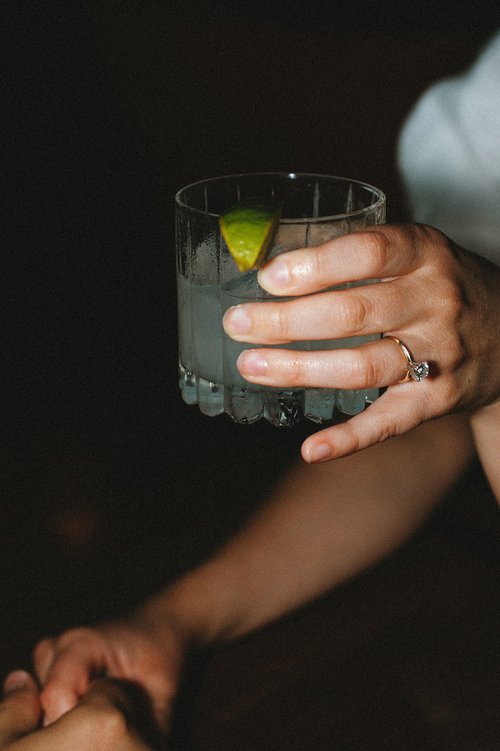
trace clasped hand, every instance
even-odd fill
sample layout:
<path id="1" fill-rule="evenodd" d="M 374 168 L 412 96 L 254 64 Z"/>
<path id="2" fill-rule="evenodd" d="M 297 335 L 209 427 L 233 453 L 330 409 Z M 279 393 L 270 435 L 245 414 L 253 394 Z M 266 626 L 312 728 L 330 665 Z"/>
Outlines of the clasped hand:
<path id="1" fill-rule="evenodd" d="M 95 681 L 75 708 L 47 727 L 40 728 L 42 717 L 42 710 L 37 686 L 32 677 L 22 671 L 16 671 L 7 677 L 4 686 L 5 695 L 0 704 L 0 751 L 89 751 L 97 749 L 101 751 L 151 751 L 157 744 L 151 745 L 139 735 L 130 717 L 133 713 L 126 688 L 119 681 L 107 680 Z"/>
<path id="2" fill-rule="evenodd" d="M 272 345 L 310 339 L 333 339 L 382 333 L 399 338 L 417 360 L 430 362 L 430 375 L 424 381 L 399 383 L 406 372 L 406 362 L 399 345 L 387 337 L 353 348 L 318 351 L 254 348 L 242 352 L 236 365 L 247 381 L 271 386 L 345 389 L 386 388 L 383 394 L 368 409 L 345 422 L 324 429 L 307 438 L 302 447 L 302 455 L 307 462 L 323 461 L 346 455 L 416 427 L 419 423 L 458 410 L 475 410 L 498 399 L 500 394 L 500 269 L 484 259 L 457 247 L 439 231 L 422 225 L 383 225 L 337 238 L 322 245 L 285 253 L 269 261 L 259 272 L 259 284 L 273 295 L 296 298 L 288 301 L 247 303 L 227 310 L 223 321 L 226 334 L 241 342 Z M 382 282 L 332 290 L 332 286 L 374 278 Z"/>

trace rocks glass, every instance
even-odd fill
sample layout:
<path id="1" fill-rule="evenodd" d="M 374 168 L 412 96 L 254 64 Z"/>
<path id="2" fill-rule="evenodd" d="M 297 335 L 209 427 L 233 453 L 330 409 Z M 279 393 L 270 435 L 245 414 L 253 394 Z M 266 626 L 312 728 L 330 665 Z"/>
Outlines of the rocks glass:
<path id="1" fill-rule="evenodd" d="M 220 214 L 238 203 L 256 199 L 265 203 L 280 203 L 281 219 L 268 257 L 297 248 L 317 245 L 334 238 L 385 221 L 385 195 L 377 188 L 355 180 L 321 175 L 293 173 L 264 173 L 223 176 L 195 183 L 181 189 L 176 196 L 176 235 L 180 389 L 185 402 L 199 407 L 204 414 L 214 416 L 225 412 L 239 423 L 250 424 L 263 418 L 278 426 L 294 425 L 302 417 L 323 424 L 341 413 L 353 416 L 378 397 L 378 389 L 351 390 L 265 387 L 245 381 L 235 367 L 239 352 L 254 345 L 231 340 L 222 329 L 222 316 L 230 306 L 249 301 L 274 299 L 257 284 L 257 270 L 242 273 L 238 269 L 221 235 L 218 219 Z M 331 349 L 357 346 L 380 335 L 371 335 L 343 339 L 294 342 L 281 346 L 291 349 Z"/>

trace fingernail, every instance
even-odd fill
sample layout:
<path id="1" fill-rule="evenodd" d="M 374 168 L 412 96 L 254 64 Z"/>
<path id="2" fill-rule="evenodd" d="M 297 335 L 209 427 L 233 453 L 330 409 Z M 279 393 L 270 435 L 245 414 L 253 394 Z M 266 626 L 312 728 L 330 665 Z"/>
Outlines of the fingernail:
<path id="1" fill-rule="evenodd" d="M 290 282 L 290 270 L 289 272 L 288 264 L 281 260 L 277 259 L 272 261 L 269 265 L 260 270 L 259 275 L 259 283 L 266 289 L 268 285 L 273 288 L 280 287 L 287 287 Z"/>
<path id="2" fill-rule="evenodd" d="M 305 458 L 310 463 L 320 462 L 329 459 L 331 456 L 331 449 L 329 445 L 324 443 L 321 443 L 307 450 Z"/>
<path id="3" fill-rule="evenodd" d="M 246 334 L 250 329 L 250 323 L 251 325 L 250 317 L 244 307 L 240 305 L 238 305 L 227 310 L 223 318 L 224 327 L 228 333 L 231 332 L 239 334 Z"/>
<path id="4" fill-rule="evenodd" d="M 263 375 L 267 373 L 268 367 L 268 362 L 266 358 L 261 355 L 258 351 L 252 350 L 248 350 L 240 354 L 237 361 L 237 366 L 240 373 L 250 375 Z"/>
<path id="5" fill-rule="evenodd" d="M 25 671 L 21 670 L 17 670 L 10 673 L 6 678 L 3 685 L 3 691 L 5 695 L 13 691 L 25 688 L 32 683 L 32 677 Z"/>

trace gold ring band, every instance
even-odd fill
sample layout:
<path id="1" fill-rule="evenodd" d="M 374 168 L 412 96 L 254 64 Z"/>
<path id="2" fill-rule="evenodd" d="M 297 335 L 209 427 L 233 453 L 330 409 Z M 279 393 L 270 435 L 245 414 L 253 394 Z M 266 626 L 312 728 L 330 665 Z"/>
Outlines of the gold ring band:
<path id="1" fill-rule="evenodd" d="M 390 339 L 398 345 L 405 358 L 406 366 L 406 372 L 403 378 L 397 383 L 404 383 L 410 380 L 420 381 L 428 377 L 429 373 L 429 365 L 428 361 L 424 361 L 418 362 L 414 361 L 408 348 L 399 338 L 391 335 L 384 335 L 384 338 Z"/>

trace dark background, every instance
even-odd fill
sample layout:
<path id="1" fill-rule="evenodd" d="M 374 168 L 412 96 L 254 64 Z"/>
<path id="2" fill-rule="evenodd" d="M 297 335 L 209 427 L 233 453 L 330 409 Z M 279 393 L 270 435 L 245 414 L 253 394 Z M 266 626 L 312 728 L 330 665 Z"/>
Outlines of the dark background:
<path id="1" fill-rule="evenodd" d="M 173 193 L 188 182 L 228 172 L 268 170 L 316 171 L 367 180 L 386 190 L 390 221 L 408 218 L 395 162 L 395 145 L 401 124 L 422 91 L 432 82 L 469 65 L 498 23 L 496 3 L 472 4 L 459 12 L 455 3 L 419 3 L 410 8 L 383 2 L 203 2 L 76 2 L 2 3 L 0 11 L 7 58 L 3 71 L 4 224 L 2 258 L 3 403 L 1 452 L 5 460 L 1 506 L 2 537 L 0 634 L 4 669 L 27 661 L 33 640 L 46 632 L 120 613 L 203 557 L 247 517 L 298 453 L 302 439 L 313 425 L 281 432 L 264 423 L 245 429 L 223 416 L 211 419 L 183 404 L 177 390 L 176 316 L 173 231 Z M 460 513 L 474 541 L 474 512 L 468 517 L 467 499 Z"/>

